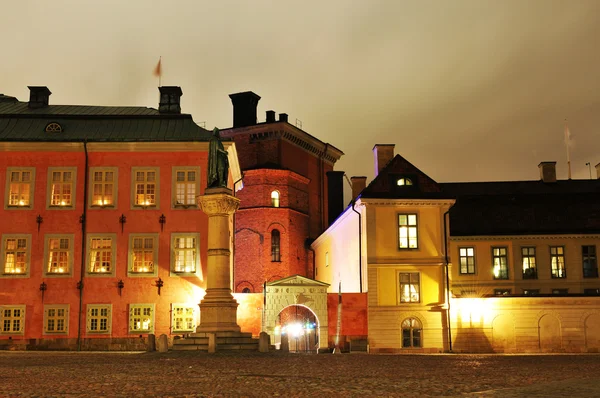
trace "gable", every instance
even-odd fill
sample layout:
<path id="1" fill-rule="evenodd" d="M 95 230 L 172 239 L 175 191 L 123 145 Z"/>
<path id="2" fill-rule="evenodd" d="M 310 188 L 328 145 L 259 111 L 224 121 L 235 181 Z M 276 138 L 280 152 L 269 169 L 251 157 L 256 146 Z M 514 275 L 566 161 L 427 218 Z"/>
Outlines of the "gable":
<path id="1" fill-rule="evenodd" d="M 277 281 L 269 282 L 268 281 L 267 286 L 296 286 L 300 285 L 307 286 L 315 286 L 328 287 L 329 284 L 308 278 L 298 275 L 294 275 L 289 277 L 284 278 Z"/>

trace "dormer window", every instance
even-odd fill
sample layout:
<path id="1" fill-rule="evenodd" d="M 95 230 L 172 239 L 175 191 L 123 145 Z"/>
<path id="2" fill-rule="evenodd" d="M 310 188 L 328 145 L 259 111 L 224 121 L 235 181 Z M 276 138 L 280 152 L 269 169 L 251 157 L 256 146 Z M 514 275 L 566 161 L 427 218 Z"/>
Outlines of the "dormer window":
<path id="1" fill-rule="evenodd" d="M 271 198 L 272 206 L 275 207 L 279 207 L 280 205 L 280 195 L 278 191 L 272 191 L 271 194 Z"/>
<path id="2" fill-rule="evenodd" d="M 413 185 L 413 181 L 409 178 L 403 177 L 398 179 L 397 180 L 397 186 L 411 186 Z"/>
<path id="3" fill-rule="evenodd" d="M 45 128 L 45 132 L 55 133 L 59 133 L 63 131 L 62 126 L 59 124 L 55 122 L 51 122 L 53 123 L 49 123 Z"/>

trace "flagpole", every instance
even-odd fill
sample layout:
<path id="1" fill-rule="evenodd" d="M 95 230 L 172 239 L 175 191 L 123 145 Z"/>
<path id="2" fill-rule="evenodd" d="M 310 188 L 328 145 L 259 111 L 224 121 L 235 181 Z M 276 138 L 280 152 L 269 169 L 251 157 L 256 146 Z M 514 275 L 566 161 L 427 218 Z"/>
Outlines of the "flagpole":
<path id="1" fill-rule="evenodd" d="M 161 87 L 162 70 L 162 56 L 159 56 L 159 63 L 161 71 L 160 69 L 159 73 L 159 87 Z"/>
<path id="2" fill-rule="evenodd" d="M 571 172 L 570 151 L 570 133 L 567 122 L 567 119 L 565 119 L 565 133 L 564 131 L 565 136 L 565 140 L 567 155 L 568 175 L 568 179 L 571 180 Z"/>

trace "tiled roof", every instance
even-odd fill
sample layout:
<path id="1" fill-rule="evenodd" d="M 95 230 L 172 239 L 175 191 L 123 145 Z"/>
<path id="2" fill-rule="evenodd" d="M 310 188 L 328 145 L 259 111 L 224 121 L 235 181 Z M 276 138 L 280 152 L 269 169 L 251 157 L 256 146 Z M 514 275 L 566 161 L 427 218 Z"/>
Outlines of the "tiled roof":
<path id="1" fill-rule="evenodd" d="M 71 105 L 51 105 L 31 110 L 27 103 L 14 100 L 10 97 L 2 95 L 0 99 L 0 141 L 24 141 L 53 142 L 86 141 L 109 142 L 147 141 L 206 141 L 210 139 L 210 132 L 198 126 L 189 114 L 162 114 L 156 109 L 144 107 L 91 106 Z M 64 131 L 58 133 L 44 131 L 48 123 L 59 123 Z"/>
<path id="2" fill-rule="evenodd" d="M 456 198 L 456 204 L 450 209 L 450 232 L 452 236 L 505 235 L 568 234 L 600 233 L 600 180 L 571 180 L 546 183 L 540 181 L 489 182 L 465 183 L 439 183 L 443 190 Z"/>

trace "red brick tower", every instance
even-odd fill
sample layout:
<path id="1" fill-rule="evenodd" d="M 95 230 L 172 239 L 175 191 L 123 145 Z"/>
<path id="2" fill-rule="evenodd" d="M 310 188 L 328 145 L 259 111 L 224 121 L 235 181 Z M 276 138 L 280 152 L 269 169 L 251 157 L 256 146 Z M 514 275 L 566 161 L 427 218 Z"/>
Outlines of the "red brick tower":
<path id="1" fill-rule="evenodd" d="M 342 210 L 342 192 L 339 188 L 339 196 L 332 201 L 333 209 L 328 202 L 328 174 L 344 152 L 331 145 L 323 142 L 288 122 L 287 114 L 281 113 L 277 122 L 274 111 L 266 111 L 266 122 L 257 123 L 257 105 L 260 97 L 252 92 L 230 94 L 233 105 L 233 128 L 220 131 L 222 136 L 231 138 L 235 141 L 244 183 L 238 182 L 236 195 L 241 201 L 240 207 L 235 216 L 234 292 L 261 292 L 263 283 L 296 274 L 314 278 L 314 261 L 307 242 L 317 237 Z M 341 188 L 342 173 L 329 173 L 329 183 Z"/>

